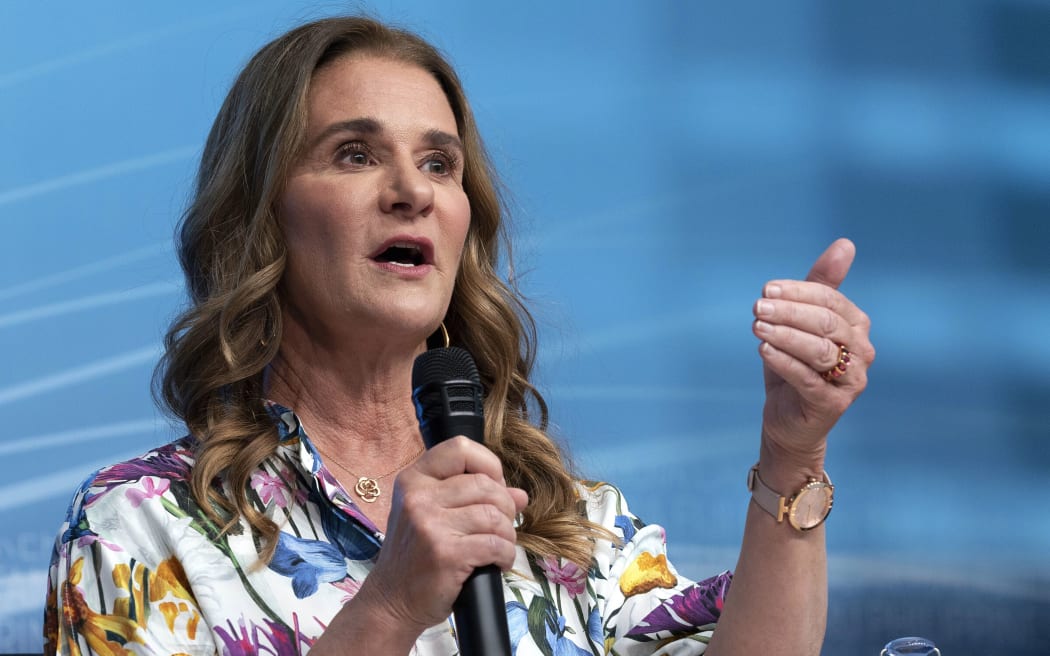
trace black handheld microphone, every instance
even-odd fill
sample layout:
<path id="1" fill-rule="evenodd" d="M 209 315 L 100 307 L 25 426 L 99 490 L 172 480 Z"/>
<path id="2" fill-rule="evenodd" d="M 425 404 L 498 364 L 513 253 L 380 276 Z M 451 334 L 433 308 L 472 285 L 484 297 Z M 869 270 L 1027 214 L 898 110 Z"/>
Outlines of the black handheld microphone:
<path id="1" fill-rule="evenodd" d="M 463 349 L 454 347 L 428 350 L 415 359 L 412 376 L 413 398 L 424 442 L 427 448 L 461 434 L 479 443 L 484 443 L 483 390 L 476 366 L 471 355 Z M 464 656 L 511 656 L 511 650 L 500 569 L 494 564 L 475 569 L 465 582 L 453 606 L 460 653 Z"/>

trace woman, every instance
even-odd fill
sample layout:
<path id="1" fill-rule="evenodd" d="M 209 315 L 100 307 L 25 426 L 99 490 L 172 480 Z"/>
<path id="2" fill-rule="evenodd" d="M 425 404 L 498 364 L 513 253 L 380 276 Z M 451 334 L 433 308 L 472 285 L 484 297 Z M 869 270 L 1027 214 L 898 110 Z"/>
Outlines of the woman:
<path id="1" fill-rule="evenodd" d="M 768 387 L 759 462 L 748 481 L 755 494 L 730 595 L 728 573 L 695 584 L 679 576 L 665 559 L 662 529 L 638 522 L 613 486 L 577 482 L 545 432 L 546 406 L 529 382 L 534 342 L 531 320 L 515 293 L 494 272 L 503 238 L 501 202 L 460 82 L 438 52 L 417 37 L 361 18 L 334 18 L 299 27 L 261 49 L 237 79 L 207 139 L 194 200 L 182 222 L 180 253 L 193 304 L 169 331 L 160 389 L 165 403 L 189 427 L 188 437 L 92 475 L 75 497 L 52 560 L 45 632 L 47 653 L 286 653 L 453 654 L 456 648 L 448 617 L 462 583 L 475 567 L 494 563 L 502 569 L 511 640 L 516 653 L 698 654 L 767 653 L 818 654 L 827 615 L 822 506 L 801 505 L 802 498 L 830 499 L 822 468 L 828 430 L 863 388 L 873 355 L 866 316 L 835 289 L 852 263 L 853 245 L 841 239 L 819 258 L 807 281 L 771 281 L 754 307 Z M 411 400 L 411 366 L 428 343 L 450 342 L 474 354 L 485 390 L 486 447 L 458 437 L 424 452 Z M 792 497 L 798 531 L 776 514 L 777 491 Z"/>

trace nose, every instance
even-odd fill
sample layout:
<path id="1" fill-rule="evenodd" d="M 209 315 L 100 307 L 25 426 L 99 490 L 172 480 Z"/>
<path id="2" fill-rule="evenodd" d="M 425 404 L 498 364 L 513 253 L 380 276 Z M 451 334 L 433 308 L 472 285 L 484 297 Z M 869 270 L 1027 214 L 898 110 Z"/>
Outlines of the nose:
<path id="1" fill-rule="evenodd" d="M 380 194 L 381 209 L 387 213 L 400 215 L 404 218 L 412 218 L 428 214 L 433 209 L 434 189 L 432 181 L 411 160 L 391 166 L 383 189 Z"/>

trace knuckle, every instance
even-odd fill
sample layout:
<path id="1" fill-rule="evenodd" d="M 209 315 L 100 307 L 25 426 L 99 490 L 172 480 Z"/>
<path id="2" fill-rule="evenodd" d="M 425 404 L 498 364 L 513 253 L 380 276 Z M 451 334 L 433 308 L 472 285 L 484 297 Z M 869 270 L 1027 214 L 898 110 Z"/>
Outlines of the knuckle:
<path id="1" fill-rule="evenodd" d="M 422 495 L 415 489 L 402 490 L 401 499 L 401 506 L 404 512 L 410 515 L 415 515 L 420 511 L 420 507 L 424 500 Z"/>
<path id="2" fill-rule="evenodd" d="M 500 501 L 497 507 L 502 517 L 507 519 L 513 522 L 514 518 L 517 514 L 517 507 L 512 497 L 507 493 Z"/>
<path id="3" fill-rule="evenodd" d="M 495 506 L 486 504 L 480 507 L 480 525 L 486 530 L 498 530 L 501 524 L 501 519 L 505 519 L 504 517 Z"/>
<path id="4" fill-rule="evenodd" d="M 478 494 L 483 495 L 487 494 L 489 479 L 485 474 L 470 474 L 471 480 L 471 485 Z"/>
<path id="5" fill-rule="evenodd" d="M 822 313 L 821 324 L 821 328 L 824 336 L 829 336 L 835 333 L 839 323 L 838 317 L 834 312 L 829 309 L 825 309 Z"/>
<path id="6" fill-rule="evenodd" d="M 822 285 L 821 288 L 821 303 L 826 307 L 833 307 L 836 303 L 838 291 L 830 287 Z"/>
<path id="7" fill-rule="evenodd" d="M 403 494 L 407 491 L 411 491 L 418 485 L 419 479 L 419 474 L 415 470 L 405 469 L 397 474 L 392 481 L 392 487 L 395 495 Z"/>
<path id="8" fill-rule="evenodd" d="M 426 524 L 430 518 L 432 518 L 439 509 L 435 505 L 433 499 L 433 493 L 427 490 L 417 488 L 409 491 L 402 496 L 401 511 L 413 524 L 420 525 Z"/>
<path id="9" fill-rule="evenodd" d="M 494 505 L 488 505 L 487 508 L 488 519 L 491 525 L 495 527 L 497 530 L 502 528 L 505 529 L 509 527 L 511 523 L 509 517 L 498 507 Z"/>
<path id="10" fill-rule="evenodd" d="M 829 369 L 833 367 L 838 363 L 839 355 L 839 349 L 838 345 L 826 339 L 823 342 L 824 351 L 821 357 L 822 365 L 824 369 Z"/>
<path id="11" fill-rule="evenodd" d="M 871 324 L 871 320 L 868 314 L 862 311 L 859 311 L 860 314 L 858 320 L 858 324 L 866 329 L 870 329 Z"/>

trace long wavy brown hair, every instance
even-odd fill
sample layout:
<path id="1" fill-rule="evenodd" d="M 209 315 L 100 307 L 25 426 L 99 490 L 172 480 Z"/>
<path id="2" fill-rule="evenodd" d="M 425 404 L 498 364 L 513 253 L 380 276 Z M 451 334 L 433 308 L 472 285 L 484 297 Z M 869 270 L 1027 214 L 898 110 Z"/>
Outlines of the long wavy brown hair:
<path id="1" fill-rule="evenodd" d="M 504 283 L 496 271 L 502 253 L 509 262 L 509 244 L 503 219 L 506 209 L 461 84 L 454 70 L 436 49 L 416 35 L 361 17 L 338 17 L 311 22 L 290 31 L 259 50 L 236 79 L 210 131 L 200 163 L 193 200 L 182 218 L 177 249 L 190 292 L 191 306 L 174 321 L 165 338 L 166 352 L 157 369 L 157 400 L 185 423 L 200 442 L 190 485 L 195 498 L 213 520 L 228 530 L 243 516 L 262 538 L 262 558 L 271 559 L 279 527 L 248 500 L 249 479 L 258 466 L 277 451 L 278 433 L 264 406 L 264 370 L 278 352 L 282 331 L 280 284 L 286 263 L 286 249 L 275 208 L 287 178 L 305 143 L 308 88 L 316 71 L 339 57 L 366 54 L 413 64 L 435 76 L 453 109 L 465 151 L 463 185 L 470 202 L 471 220 L 461 264 L 445 323 L 454 343 L 473 353 L 485 390 L 486 445 L 501 458 L 508 484 L 525 489 L 531 498 L 518 531 L 519 544 L 538 556 L 561 556 L 587 568 L 596 536 L 609 534 L 580 514 L 571 470 L 557 445 L 547 436 L 547 404 L 530 382 L 536 343 L 535 325 L 512 281 Z"/>

